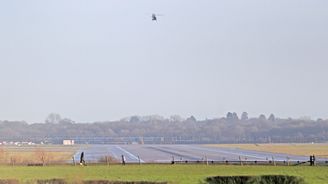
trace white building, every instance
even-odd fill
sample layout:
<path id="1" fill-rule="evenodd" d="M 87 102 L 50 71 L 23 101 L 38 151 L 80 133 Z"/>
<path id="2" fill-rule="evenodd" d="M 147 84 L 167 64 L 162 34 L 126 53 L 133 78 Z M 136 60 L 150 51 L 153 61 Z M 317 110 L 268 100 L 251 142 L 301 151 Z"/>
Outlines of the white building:
<path id="1" fill-rule="evenodd" d="M 63 145 L 74 145 L 74 140 L 63 140 Z"/>

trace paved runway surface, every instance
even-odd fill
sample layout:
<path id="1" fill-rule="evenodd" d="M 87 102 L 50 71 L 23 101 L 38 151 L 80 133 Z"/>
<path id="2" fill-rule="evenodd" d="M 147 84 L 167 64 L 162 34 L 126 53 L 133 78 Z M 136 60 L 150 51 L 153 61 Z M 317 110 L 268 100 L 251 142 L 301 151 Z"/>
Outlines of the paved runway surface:
<path id="1" fill-rule="evenodd" d="M 81 152 L 84 151 L 85 157 L 86 162 L 96 162 L 105 156 L 111 156 L 121 162 L 121 155 L 124 155 L 127 163 L 135 163 L 139 162 L 139 156 L 140 158 L 140 162 L 171 162 L 173 158 L 176 161 L 203 161 L 207 158 L 208 161 L 223 161 L 227 160 L 232 161 L 238 161 L 240 157 L 242 160 L 253 161 L 265 161 L 272 160 L 272 158 L 277 161 L 285 161 L 288 159 L 291 161 L 305 161 L 309 160 L 309 156 L 301 156 L 264 152 L 247 150 L 243 150 L 235 148 L 224 148 L 212 147 L 204 145 L 89 145 L 88 148 L 82 149 L 77 152 L 74 157 L 76 161 L 79 161 Z"/>

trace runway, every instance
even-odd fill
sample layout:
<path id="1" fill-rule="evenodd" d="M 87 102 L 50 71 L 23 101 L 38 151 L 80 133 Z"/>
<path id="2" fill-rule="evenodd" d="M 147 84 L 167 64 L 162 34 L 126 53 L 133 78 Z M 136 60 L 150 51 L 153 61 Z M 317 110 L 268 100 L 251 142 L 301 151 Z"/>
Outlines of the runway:
<path id="1" fill-rule="evenodd" d="M 301 156 L 284 154 L 247 150 L 243 150 L 236 148 L 226 148 L 212 147 L 204 145 L 89 145 L 87 148 L 81 149 L 74 155 L 76 161 L 79 161 L 81 152 L 83 151 L 85 155 L 85 162 L 97 162 L 106 156 L 110 156 L 121 162 L 121 156 L 124 155 L 127 163 L 138 163 L 140 157 L 140 162 L 144 163 L 167 163 L 173 160 L 178 161 L 202 161 L 206 160 L 211 161 L 239 161 L 240 159 L 244 161 L 267 161 L 271 160 L 280 161 L 299 161 L 301 162 L 310 160 L 308 156 Z"/>

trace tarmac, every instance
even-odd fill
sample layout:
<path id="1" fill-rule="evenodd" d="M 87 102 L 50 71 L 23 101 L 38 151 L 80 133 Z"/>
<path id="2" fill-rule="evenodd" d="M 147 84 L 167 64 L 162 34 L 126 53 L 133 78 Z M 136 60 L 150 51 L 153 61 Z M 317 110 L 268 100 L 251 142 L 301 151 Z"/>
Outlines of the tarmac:
<path id="1" fill-rule="evenodd" d="M 85 148 L 78 150 L 74 156 L 76 162 L 79 162 L 81 152 L 84 151 L 84 158 L 86 162 L 97 162 L 106 156 L 110 156 L 120 162 L 123 154 L 126 160 L 126 163 L 169 163 L 173 161 L 182 161 L 180 162 L 189 161 L 238 161 L 287 161 L 295 162 L 297 161 L 304 162 L 309 160 L 309 156 L 301 156 L 278 153 L 265 152 L 248 150 L 244 150 L 236 148 L 228 148 L 212 147 L 204 145 L 135 145 L 132 144 L 128 145 L 90 145 Z"/>

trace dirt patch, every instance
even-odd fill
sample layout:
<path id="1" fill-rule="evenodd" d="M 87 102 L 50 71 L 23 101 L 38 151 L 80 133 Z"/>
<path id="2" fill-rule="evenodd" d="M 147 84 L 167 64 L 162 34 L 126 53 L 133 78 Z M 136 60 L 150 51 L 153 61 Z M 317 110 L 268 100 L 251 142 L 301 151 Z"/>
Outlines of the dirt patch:
<path id="1" fill-rule="evenodd" d="M 209 184 L 305 184 L 304 180 L 302 178 L 294 176 L 278 175 L 266 175 L 262 176 L 222 176 L 210 177 L 205 180 Z"/>
<path id="2" fill-rule="evenodd" d="M 47 180 L 37 180 L 37 182 L 35 183 L 40 184 L 66 184 L 67 182 L 63 179 L 51 179 Z"/>
<path id="3" fill-rule="evenodd" d="M 8 180 L 0 180 L 0 184 L 18 184 L 19 183 L 18 180 L 10 179 L 6 179 Z"/>
<path id="4" fill-rule="evenodd" d="M 125 181 L 127 182 L 121 181 L 109 181 L 103 180 L 99 180 L 97 181 L 85 181 L 82 183 L 87 184 L 167 184 L 167 182 L 156 182 L 140 181 Z"/>

